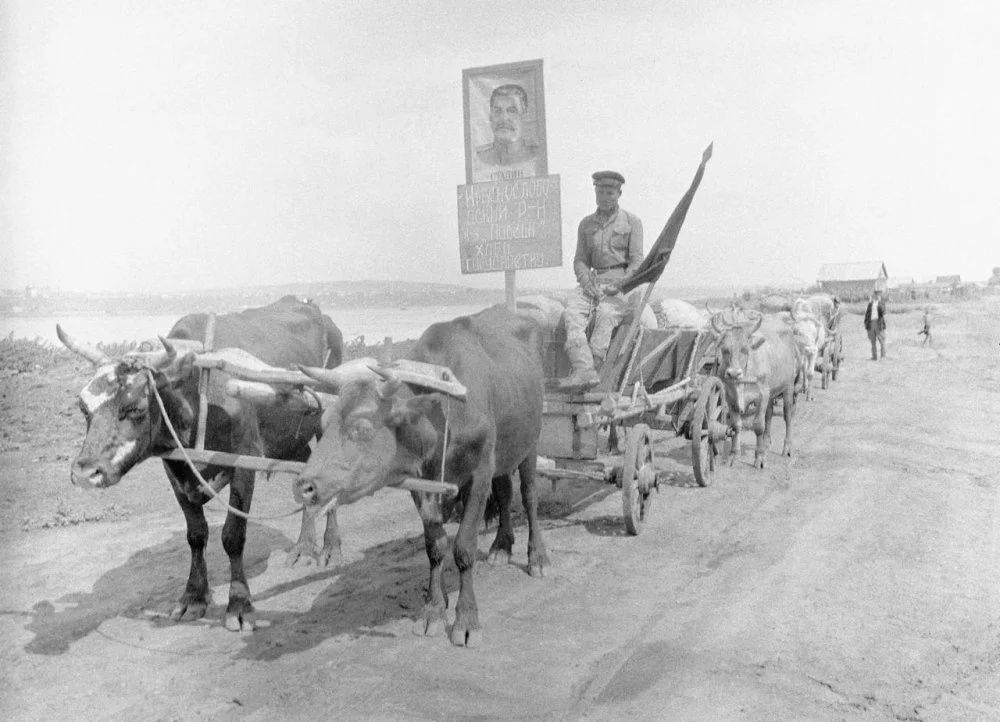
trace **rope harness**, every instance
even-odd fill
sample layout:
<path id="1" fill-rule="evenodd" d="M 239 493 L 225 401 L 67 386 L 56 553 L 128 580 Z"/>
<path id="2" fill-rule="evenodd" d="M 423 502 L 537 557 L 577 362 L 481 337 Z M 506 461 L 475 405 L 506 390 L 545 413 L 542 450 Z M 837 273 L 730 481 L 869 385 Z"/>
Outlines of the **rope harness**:
<path id="1" fill-rule="evenodd" d="M 221 497 L 203 477 L 188 454 L 175 429 L 167 413 L 164 403 L 156 386 L 152 369 L 147 366 L 144 370 L 149 372 L 147 376 L 147 382 L 157 402 L 163 420 L 176 446 L 181 452 L 186 462 L 193 473 L 203 492 L 224 506 L 230 513 L 247 520 L 267 521 L 288 517 L 301 512 L 305 510 L 305 506 L 282 514 L 271 516 L 252 515 L 232 506 Z M 152 440 L 152 424 L 150 424 L 150 434 Z"/>

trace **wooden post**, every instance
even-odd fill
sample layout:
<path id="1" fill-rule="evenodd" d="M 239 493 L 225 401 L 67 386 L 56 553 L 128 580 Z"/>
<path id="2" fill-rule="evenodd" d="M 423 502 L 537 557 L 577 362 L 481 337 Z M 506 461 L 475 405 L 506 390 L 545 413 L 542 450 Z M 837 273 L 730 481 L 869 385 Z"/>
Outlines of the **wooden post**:
<path id="1" fill-rule="evenodd" d="M 381 363 L 388 365 L 393 362 L 393 340 L 391 336 L 385 336 L 383 344 Z"/>
<path id="2" fill-rule="evenodd" d="M 505 273 L 505 295 L 507 308 L 512 312 L 516 312 L 516 272 L 512 270 L 507 270 Z"/>
<path id="3" fill-rule="evenodd" d="M 209 380 L 211 371 L 209 368 L 201 368 L 199 379 L 199 414 L 196 434 L 195 449 L 204 450 L 207 425 Z M 214 330 L 216 317 L 214 313 L 209 313 L 206 325 L 204 344 L 205 352 L 213 351 L 214 341 Z"/>

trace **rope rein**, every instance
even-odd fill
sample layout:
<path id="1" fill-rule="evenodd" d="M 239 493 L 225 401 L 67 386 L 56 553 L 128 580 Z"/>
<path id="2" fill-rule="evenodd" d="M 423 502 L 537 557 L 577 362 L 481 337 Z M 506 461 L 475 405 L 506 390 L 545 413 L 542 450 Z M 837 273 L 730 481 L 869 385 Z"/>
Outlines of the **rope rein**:
<path id="1" fill-rule="evenodd" d="M 203 492 L 224 506 L 230 513 L 247 520 L 267 521 L 285 518 L 304 511 L 304 507 L 282 514 L 271 516 L 252 515 L 235 508 L 225 501 L 205 480 L 188 454 L 175 429 L 166 411 L 165 406 L 154 381 L 151 369 L 147 379 L 156 400 L 165 424 L 172 438 L 198 482 Z"/>

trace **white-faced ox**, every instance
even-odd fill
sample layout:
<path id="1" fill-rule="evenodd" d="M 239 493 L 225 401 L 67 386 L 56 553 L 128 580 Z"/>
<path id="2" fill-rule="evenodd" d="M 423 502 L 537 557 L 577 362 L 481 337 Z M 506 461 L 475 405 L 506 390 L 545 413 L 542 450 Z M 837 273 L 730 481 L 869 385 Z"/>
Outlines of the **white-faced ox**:
<path id="1" fill-rule="evenodd" d="M 203 339 L 208 319 L 206 313 L 183 316 L 163 340 L 165 351 L 131 354 L 115 360 L 56 329 L 63 344 L 98 366 L 95 376 L 79 394 L 79 404 L 87 423 L 86 438 L 70 473 L 74 484 L 86 487 L 104 487 L 116 484 L 134 465 L 175 446 L 152 390 L 158 390 L 170 422 L 186 447 L 193 447 L 199 412 L 198 376 L 192 342 Z M 216 317 L 213 344 L 218 348 L 240 348 L 272 366 L 287 368 L 300 364 L 337 366 L 342 359 L 342 336 L 333 322 L 314 305 L 288 297 L 268 306 Z M 210 386 L 205 449 L 305 462 L 310 452 L 309 441 L 320 431 L 320 417 L 279 407 L 257 409 L 223 394 L 224 374 L 213 372 Z M 209 604 L 209 589 L 204 551 L 209 531 L 202 507 L 209 498 L 186 462 L 164 460 L 164 466 L 186 520 L 191 562 L 187 586 L 171 613 L 172 620 L 201 618 Z M 254 609 L 243 566 L 246 520 L 229 512 L 222 531 L 222 543 L 230 559 L 231 584 L 224 624 L 231 630 L 254 627 Z M 228 467 L 197 465 L 201 473 L 217 491 L 229 483 L 231 507 L 248 513 L 254 489 L 255 472 Z"/>
<path id="2" fill-rule="evenodd" d="M 391 367 L 378 369 L 382 378 L 360 378 L 344 383 L 336 374 L 303 368 L 305 373 L 330 383 L 323 390 L 340 394 L 337 403 L 324 414 L 324 432 L 295 487 L 296 500 L 316 508 L 352 502 L 384 486 L 397 484 L 405 478 L 439 479 L 444 466 L 443 480 L 460 486 L 458 498 L 413 491 L 413 498 L 422 519 L 430 574 L 419 631 L 429 635 L 441 631 L 446 621 L 447 596 L 443 585 L 442 566 L 449 545 L 443 524 L 458 505 L 462 516 L 452 552 L 461 580 L 450 641 L 459 646 L 474 646 L 482 636 L 473 584 L 473 568 L 477 554 L 477 527 L 484 516 L 499 515 L 499 528 L 490 550 L 490 561 L 510 560 L 514 539 L 510 517 L 511 473 L 518 470 L 523 504 L 528 516 L 528 572 L 539 575 L 548 561 L 537 519 L 535 485 L 536 447 L 541 428 L 544 385 L 541 338 L 537 323 L 498 306 L 473 315 L 429 326 L 407 358 L 411 360 L 448 367 L 467 390 L 462 402 L 395 379 Z"/>
<path id="3" fill-rule="evenodd" d="M 793 338 L 799 346 L 801 354 L 801 386 L 807 400 L 813 400 L 812 381 L 817 362 L 821 358 L 827 339 L 827 323 L 810 310 L 811 306 L 806 300 L 796 299 L 789 316 L 793 332 Z"/>
<path id="4" fill-rule="evenodd" d="M 792 449 L 792 421 L 800 362 L 800 351 L 793 338 L 792 330 L 781 319 L 760 317 L 750 322 L 727 321 L 721 312 L 712 316 L 712 327 L 719 335 L 718 347 L 719 373 L 724 385 L 730 410 L 730 423 L 735 432 L 732 451 L 734 460 L 740 453 L 740 436 L 744 418 L 752 418 L 752 428 L 756 435 L 755 467 L 763 469 L 770 442 L 770 431 L 773 412 L 773 401 L 782 399 L 785 425 L 785 436 L 782 454 L 790 457 Z"/>

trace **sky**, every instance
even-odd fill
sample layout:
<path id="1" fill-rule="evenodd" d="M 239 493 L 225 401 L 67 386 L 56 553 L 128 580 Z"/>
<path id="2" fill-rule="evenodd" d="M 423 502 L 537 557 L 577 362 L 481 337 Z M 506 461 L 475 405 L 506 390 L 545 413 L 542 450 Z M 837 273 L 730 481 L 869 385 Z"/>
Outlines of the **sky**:
<path id="1" fill-rule="evenodd" d="M 591 173 L 611 168 L 625 175 L 621 206 L 642 218 L 649 247 L 689 184 L 709 141 L 715 150 L 660 287 L 813 283 L 823 263 L 883 261 L 892 277 L 961 274 L 963 280 L 985 280 L 1000 262 L 1000 106 L 998 91 L 1000 11 L 992 0 L 856 0 L 513 1 L 484 3 L 453 0 L 307 1 L 123 0 L 5 0 L 0 6 L 0 286 L 105 291 L 173 291 L 276 283 L 363 280 L 432 281 L 502 289 L 504 273 L 461 274 L 455 189 L 465 182 L 462 69 L 537 59 L 543 60 L 549 173 L 561 176 L 562 266 L 517 273 L 517 287 L 571 287 L 577 223 L 595 207 Z"/>

